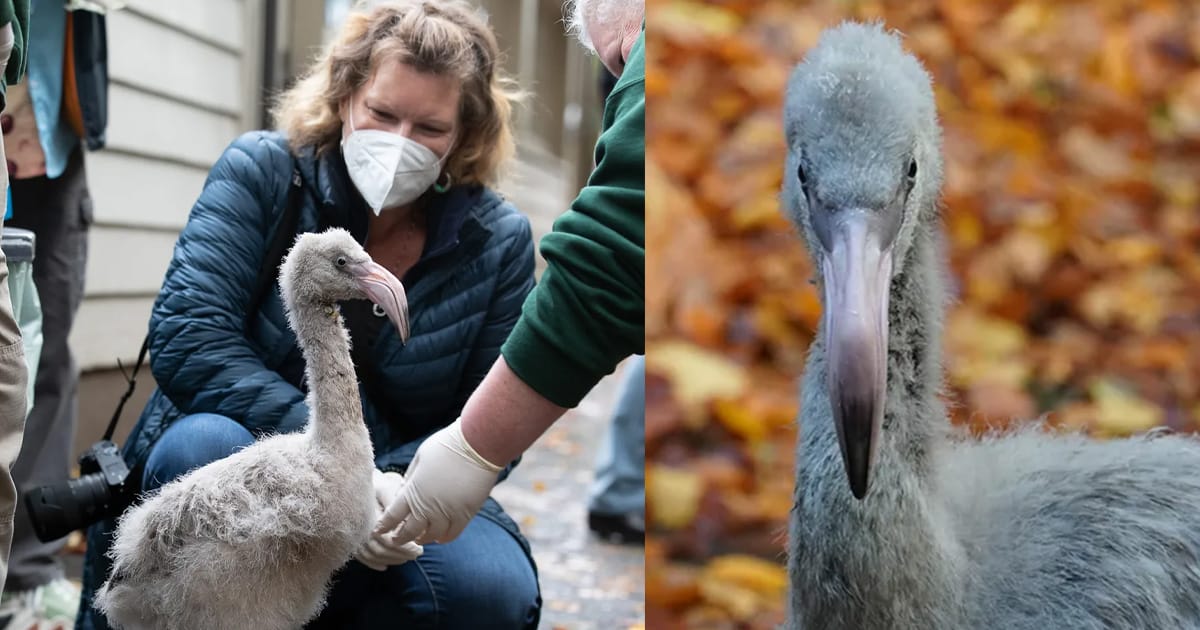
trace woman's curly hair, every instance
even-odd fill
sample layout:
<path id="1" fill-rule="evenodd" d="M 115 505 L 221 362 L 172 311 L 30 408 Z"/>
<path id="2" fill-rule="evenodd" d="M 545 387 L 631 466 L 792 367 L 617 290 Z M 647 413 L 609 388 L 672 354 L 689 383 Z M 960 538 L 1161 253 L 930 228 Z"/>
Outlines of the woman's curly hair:
<path id="1" fill-rule="evenodd" d="M 278 97 L 272 112 L 277 127 L 283 130 L 293 148 L 313 147 L 318 156 L 338 146 L 343 133 L 339 110 L 354 92 L 368 82 L 382 62 L 395 59 L 421 72 L 457 78 L 462 88 L 456 143 L 443 168 L 459 183 L 494 185 L 515 149 L 511 120 L 512 105 L 523 97 L 513 81 L 503 75 L 498 66 L 500 53 L 494 33 L 471 5 L 457 0 L 389 0 L 360 4 L 349 14 L 341 30 L 299 82 Z"/>

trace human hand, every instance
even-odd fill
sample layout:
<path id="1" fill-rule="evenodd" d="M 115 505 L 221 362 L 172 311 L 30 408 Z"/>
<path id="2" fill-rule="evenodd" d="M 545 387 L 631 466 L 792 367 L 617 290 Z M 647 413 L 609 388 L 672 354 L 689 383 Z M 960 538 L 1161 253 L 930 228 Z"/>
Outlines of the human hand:
<path id="1" fill-rule="evenodd" d="M 398 543 L 396 539 L 385 534 L 372 533 L 355 557 L 361 563 L 376 571 L 384 571 L 390 566 L 404 563 L 415 559 L 423 554 L 423 546 L 413 542 Z M 374 470 L 374 486 L 377 520 L 382 514 L 384 509 L 392 503 L 405 486 L 405 478 L 398 472 L 383 472 Z"/>
<path id="2" fill-rule="evenodd" d="M 384 511 L 373 536 L 384 536 L 395 527 L 390 539 L 400 542 L 415 541 L 422 543 L 434 541 L 445 543 L 457 537 L 479 510 L 495 484 L 501 468 L 479 456 L 463 436 L 460 419 L 430 436 L 418 449 L 408 469 L 407 480 L 399 494 Z"/>

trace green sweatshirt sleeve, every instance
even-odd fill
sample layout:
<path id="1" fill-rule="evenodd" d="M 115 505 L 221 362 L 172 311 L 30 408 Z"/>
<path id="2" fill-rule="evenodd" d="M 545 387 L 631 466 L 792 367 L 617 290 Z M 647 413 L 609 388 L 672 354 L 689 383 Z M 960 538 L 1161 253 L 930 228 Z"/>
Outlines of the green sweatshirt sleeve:
<path id="1" fill-rule="evenodd" d="M 624 357 L 644 352 L 645 216 L 644 158 L 645 154 L 644 104 L 645 100 L 644 30 L 632 49 L 623 72 L 606 103 L 602 131 L 596 146 L 596 168 L 568 210 L 556 220 L 553 231 L 541 240 L 540 251 L 548 265 L 538 285 L 523 304 L 522 316 L 500 351 L 511 369 L 530 387 L 559 406 L 574 407 L 601 378 L 610 373 Z"/>
<path id="2" fill-rule="evenodd" d="M 30 10 L 30 0 L 0 0 L 0 27 L 11 22 L 13 30 L 14 43 L 5 72 L 4 80 L 0 85 L 1 95 L 5 86 L 19 83 L 25 74 L 27 63 L 26 56 Z"/>
<path id="3" fill-rule="evenodd" d="M 8 54 L 8 64 L 5 68 L 4 80 L 0 80 L 0 109 L 7 107 L 7 86 L 17 84 L 25 75 L 25 52 L 29 43 L 29 0 L 0 0 L 0 26 L 7 24 L 12 24 L 12 52 Z"/>

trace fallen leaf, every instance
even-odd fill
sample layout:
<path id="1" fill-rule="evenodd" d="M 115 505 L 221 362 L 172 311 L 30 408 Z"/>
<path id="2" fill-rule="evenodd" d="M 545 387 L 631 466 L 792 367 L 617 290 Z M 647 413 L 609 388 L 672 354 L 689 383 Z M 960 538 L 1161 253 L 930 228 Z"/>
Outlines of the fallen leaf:
<path id="1" fill-rule="evenodd" d="M 700 568 L 675 564 L 648 566 L 646 572 L 646 599 L 655 605 L 676 608 L 697 602 L 701 599 L 699 584 Z"/>
<path id="2" fill-rule="evenodd" d="M 687 342 L 676 340 L 667 340 L 646 344 L 646 371 L 663 375 L 670 383 L 673 394 L 676 400 L 695 424 L 705 413 L 705 406 L 711 401 L 722 398 L 733 398 L 742 394 L 749 385 L 744 369 L 720 354 Z"/>
<path id="3" fill-rule="evenodd" d="M 680 529 L 691 523 L 697 514 L 704 489 L 703 481 L 699 475 L 689 470 L 681 470 L 648 464 L 646 468 L 646 497 L 647 511 L 655 525 L 668 529 Z"/>
<path id="4" fill-rule="evenodd" d="M 781 597 L 787 584 L 786 571 L 778 563 L 743 555 L 728 555 L 714 558 L 704 569 L 704 577 L 719 582 L 742 586 L 766 597 Z"/>
<path id="5" fill-rule="evenodd" d="M 1163 413 L 1160 408 L 1149 403 L 1138 396 L 1108 379 L 1098 379 L 1092 383 L 1089 393 L 1096 406 L 1095 426 L 1100 433 L 1111 436 L 1126 436 L 1146 431 L 1161 424 L 1163 420 Z"/>

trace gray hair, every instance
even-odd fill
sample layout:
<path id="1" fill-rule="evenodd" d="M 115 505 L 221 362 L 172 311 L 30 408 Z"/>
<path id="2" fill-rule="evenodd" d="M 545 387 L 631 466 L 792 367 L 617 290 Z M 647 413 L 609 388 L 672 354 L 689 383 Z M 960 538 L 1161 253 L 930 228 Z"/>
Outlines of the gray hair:
<path id="1" fill-rule="evenodd" d="M 602 25 L 603 28 L 627 29 L 640 24 L 644 17 L 645 9 L 644 0 L 567 0 L 563 10 L 567 25 L 567 34 L 573 34 L 586 49 L 595 54 L 594 45 L 588 32 L 588 24 Z"/>

